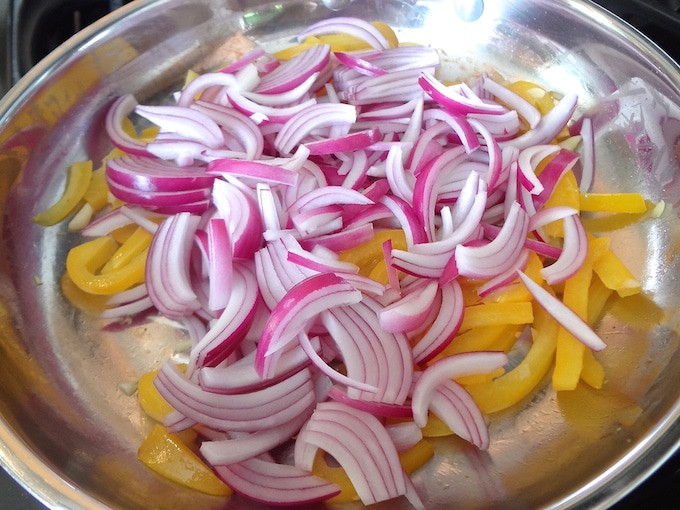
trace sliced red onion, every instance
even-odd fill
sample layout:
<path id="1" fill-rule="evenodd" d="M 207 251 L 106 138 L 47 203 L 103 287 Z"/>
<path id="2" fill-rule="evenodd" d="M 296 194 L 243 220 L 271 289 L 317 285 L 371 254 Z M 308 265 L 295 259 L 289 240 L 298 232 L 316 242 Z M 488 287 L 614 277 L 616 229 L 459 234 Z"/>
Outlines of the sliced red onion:
<path id="1" fill-rule="evenodd" d="M 222 87 L 227 88 L 236 86 L 237 82 L 233 74 L 219 73 L 206 73 L 197 77 L 193 80 L 185 87 L 177 101 L 177 106 L 186 107 L 190 105 L 195 101 L 195 97 L 200 95 L 204 91 L 212 87 Z"/>
<path id="2" fill-rule="evenodd" d="M 480 142 L 472 126 L 466 118 L 462 114 L 451 113 L 441 109 L 429 109 L 424 112 L 423 117 L 424 121 L 441 121 L 447 124 L 459 138 L 467 153 L 469 154 L 480 147 Z"/>
<path id="3" fill-rule="evenodd" d="M 542 269 L 541 274 L 550 285 L 554 285 L 565 281 L 576 273 L 582 266 L 585 261 L 588 254 L 588 239 L 587 234 L 578 215 L 571 215 L 563 219 L 564 233 L 564 240 L 560 257 L 552 264 Z"/>
<path id="4" fill-rule="evenodd" d="M 427 94 L 448 111 L 458 114 L 464 115 L 470 113 L 493 113 L 500 114 L 506 111 L 504 107 L 495 103 L 486 103 L 475 97 L 469 97 L 465 94 L 460 92 L 458 88 L 453 86 L 447 87 L 429 73 L 422 73 L 418 79 L 418 83 Z"/>
<path id="5" fill-rule="evenodd" d="M 278 133 L 274 142 L 275 146 L 281 153 L 286 154 L 291 153 L 295 147 L 300 143 L 314 130 L 322 127 L 336 125 L 350 125 L 356 121 L 356 107 L 342 103 L 321 103 L 308 106 L 303 110 L 293 115 L 285 123 Z"/>
<path id="6" fill-rule="evenodd" d="M 295 186 L 297 179 L 297 175 L 295 172 L 276 166 L 253 161 L 245 161 L 234 159 L 219 159 L 209 163 L 205 171 L 210 175 L 224 175 L 228 174 L 258 183 L 280 184 L 287 186 Z"/>
<path id="7" fill-rule="evenodd" d="M 211 219 L 208 224 L 207 232 L 208 236 L 209 274 L 208 280 L 209 288 L 209 295 L 208 306 L 212 311 L 223 310 L 227 305 L 231 296 L 233 268 L 233 256 L 231 243 L 226 223 L 223 219 Z"/>
<path id="8" fill-rule="evenodd" d="M 340 487 L 311 474 L 308 470 L 303 470 L 289 465 L 270 462 L 256 458 L 252 458 L 245 461 L 229 465 L 216 466 L 215 471 L 225 483 L 235 491 L 253 501 L 268 505 L 285 506 L 310 505 L 326 500 L 340 493 Z"/>
<path id="9" fill-rule="evenodd" d="M 548 113 L 543 116 L 536 127 L 517 137 L 506 141 L 499 142 L 501 147 L 512 146 L 520 149 L 524 149 L 531 146 L 545 144 L 549 143 L 559 134 L 562 129 L 566 127 L 576 108 L 578 98 L 576 94 L 566 94 Z"/>
<path id="10" fill-rule="evenodd" d="M 468 246 L 460 245 L 456 247 L 455 254 L 457 268 L 461 275 L 477 278 L 487 278 L 497 276 L 510 268 L 519 257 L 524 246 L 528 231 L 529 220 L 527 215 L 516 202 L 511 208 L 510 213 L 496 238 L 486 244 L 479 246 Z"/>
<path id="11" fill-rule="evenodd" d="M 360 399 L 351 398 L 340 387 L 333 386 L 328 393 L 328 397 L 336 401 L 341 402 L 349 406 L 369 413 L 375 416 L 389 417 L 394 418 L 412 418 L 412 411 L 410 405 L 404 404 L 391 404 Z"/>
<path id="12" fill-rule="evenodd" d="M 427 424 L 428 408 L 439 387 L 446 381 L 468 375 L 489 373 L 505 365 L 508 361 L 507 355 L 502 352 L 487 351 L 489 352 L 472 352 L 452 355 L 437 361 L 424 370 L 414 385 L 412 397 L 412 404 L 414 420 L 418 426 L 423 427 Z"/>
<path id="13" fill-rule="evenodd" d="M 530 278 L 521 271 L 516 272 L 524 284 L 535 299 L 560 325 L 580 341 L 593 350 L 599 351 L 607 347 L 604 342 L 576 313 Z"/>
<path id="14" fill-rule="evenodd" d="M 151 301 L 160 312 L 169 317 L 181 317 L 190 314 L 199 308 L 200 304 L 192 287 L 189 272 L 189 260 L 194 234 L 198 226 L 199 218 L 188 213 L 181 213 L 165 220 L 160 226 L 153 238 L 149 250 L 146 266 L 145 280 Z"/>
<path id="15" fill-rule="evenodd" d="M 262 133 L 255 122 L 250 118 L 235 109 L 224 106 L 218 104 L 210 103 L 199 100 L 191 104 L 191 108 L 196 110 L 211 118 L 221 128 L 235 137 L 239 142 L 245 152 L 246 159 L 254 160 L 261 157 L 263 152 L 264 141 Z"/>
<path id="16" fill-rule="evenodd" d="M 516 270 L 524 270 L 528 262 L 529 255 L 529 251 L 525 249 L 512 267 L 508 270 L 487 281 L 478 287 L 477 292 L 480 298 L 482 298 L 512 282 L 516 279 Z"/>
<path id="17" fill-rule="evenodd" d="M 343 52 L 334 52 L 335 57 L 344 65 L 355 70 L 361 74 L 369 76 L 380 76 L 386 74 L 386 70 L 374 64 L 355 55 Z"/>
<path id="18" fill-rule="evenodd" d="M 330 58 L 330 45 L 314 45 L 279 66 L 271 72 L 264 75 L 259 84 L 255 87 L 254 92 L 265 94 L 276 94 L 290 91 L 306 81 L 313 75 L 319 73 L 329 64 Z"/>
<path id="19" fill-rule="evenodd" d="M 560 150 L 559 146 L 553 145 L 537 145 L 521 150 L 518 160 L 519 177 L 520 175 L 523 182 L 524 187 L 534 195 L 540 194 L 543 190 L 542 184 L 540 180 L 536 175 L 536 166 L 544 159 Z"/>
<path id="20" fill-rule="evenodd" d="M 309 142 L 305 144 L 309 150 L 311 155 L 321 155 L 355 151 L 369 147 L 377 142 L 381 139 L 382 134 L 378 127 L 372 129 L 355 132 L 341 137 Z"/>
<path id="21" fill-rule="evenodd" d="M 320 272 L 349 273 L 356 273 L 360 270 L 355 264 L 336 260 L 331 260 L 307 251 L 301 249 L 297 250 L 288 250 L 288 260 L 292 262 L 312 270 Z"/>
<path id="22" fill-rule="evenodd" d="M 414 422 L 407 422 L 396 423 L 385 426 L 387 431 L 394 444 L 397 451 L 401 452 L 410 449 L 423 439 L 422 431 Z"/>
<path id="23" fill-rule="evenodd" d="M 289 422 L 276 428 L 260 430 L 243 437 L 238 437 L 230 439 L 207 441 L 203 442 L 200 447 L 200 454 L 214 467 L 225 465 L 229 465 L 251 459 L 280 445 L 288 440 L 297 433 L 312 413 L 314 407 L 309 408 Z"/>
<path id="24" fill-rule="evenodd" d="M 209 117 L 201 112 L 183 106 L 154 106 L 138 105 L 135 109 L 136 113 L 159 126 L 162 133 L 171 133 L 176 134 L 183 138 L 203 143 L 209 147 L 214 148 L 221 146 L 224 142 L 224 138 L 218 125 Z"/>
<path id="25" fill-rule="evenodd" d="M 595 168 L 595 143 L 592 122 L 591 118 L 584 118 L 581 127 L 580 133 L 582 140 L 581 176 L 579 184 L 579 189 L 583 194 L 589 191 L 593 183 Z"/>
<path id="26" fill-rule="evenodd" d="M 510 108 L 517 111 L 526 121 L 530 128 L 535 128 L 540 120 L 542 116 L 536 107 L 514 92 L 493 80 L 486 75 L 482 81 L 482 85 L 484 89 L 493 95 L 499 100 L 504 103 Z"/>
<path id="27" fill-rule="evenodd" d="M 277 107 L 268 106 L 259 104 L 251 100 L 238 91 L 230 90 L 228 94 L 228 98 L 231 105 L 237 110 L 254 120 L 257 125 L 265 120 L 271 122 L 285 122 L 295 115 L 305 111 L 309 107 L 316 104 L 316 99 L 311 98 L 293 105 Z"/>
<path id="28" fill-rule="evenodd" d="M 284 425 L 297 417 L 301 413 L 316 402 L 310 370 L 305 369 L 280 382 L 263 389 L 244 393 L 223 395 L 207 392 L 181 374 L 172 364 L 166 363 L 160 370 L 154 383 L 165 400 L 178 411 L 187 417 L 218 430 L 252 432 L 269 429 Z"/>
<path id="29" fill-rule="evenodd" d="M 459 284 L 456 280 L 452 280 L 441 286 L 441 303 L 438 314 L 435 319 L 413 349 L 414 362 L 420 364 L 427 362 L 447 347 L 457 333 L 462 323 L 465 305 L 463 295 Z"/>
<path id="30" fill-rule="evenodd" d="M 292 288 L 276 306 L 273 310 L 263 332 L 258 348 L 258 355 L 256 359 L 256 366 L 259 372 L 264 378 L 271 372 L 271 356 L 281 349 L 301 332 L 308 322 L 323 311 L 335 307 L 359 302 L 361 298 L 361 293 L 357 291 L 341 278 L 331 273 L 322 273 L 306 279 Z"/>
<path id="31" fill-rule="evenodd" d="M 151 191 L 174 192 L 197 189 L 210 189 L 215 176 L 205 174 L 205 168 L 196 166 L 187 166 L 181 167 L 169 162 L 152 158 L 130 155 L 120 157 L 107 160 L 106 165 L 107 179 L 126 187 L 142 191 Z"/>
<path id="32" fill-rule="evenodd" d="M 384 35 L 378 29 L 368 22 L 352 17 L 334 17 L 311 24 L 297 35 L 298 41 L 302 42 L 308 37 L 341 33 L 351 35 L 364 41 L 375 49 L 381 50 L 389 48 L 389 44 Z"/>
<path id="33" fill-rule="evenodd" d="M 251 258 L 253 253 L 261 246 L 261 239 L 262 225 L 256 201 L 235 185 L 217 178 L 213 183 L 212 196 L 212 202 L 217 209 L 221 217 L 228 221 L 229 233 L 233 246 L 234 257 L 247 259 Z"/>
<path id="34" fill-rule="evenodd" d="M 380 325 L 385 331 L 394 333 L 411 331 L 421 325 L 425 318 L 429 313 L 432 306 L 434 298 L 438 288 L 438 283 L 433 280 L 426 283 L 419 288 L 410 292 L 397 301 L 384 308 L 380 313 Z"/>
<path id="35" fill-rule="evenodd" d="M 295 464 L 304 469 L 311 469 L 317 449 L 320 448 L 332 455 L 344 469 L 363 503 L 367 505 L 401 496 L 406 492 L 404 477 L 397 451 L 387 431 L 377 418 L 371 415 L 336 402 L 324 402 L 318 404 L 311 418 L 299 433 L 295 446 Z"/>
<path id="36" fill-rule="evenodd" d="M 544 190 L 533 198 L 535 208 L 541 208 L 551 196 L 557 184 L 566 172 L 572 169 L 575 164 L 579 159 L 579 155 L 574 152 L 562 149 L 547 163 L 538 177 Z"/>
<path id="37" fill-rule="evenodd" d="M 227 302 L 216 321 L 212 323 L 206 333 L 191 350 L 190 361 L 190 368 L 205 366 L 215 366 L 238 348 L 255 316 L 258 297 L 257 279 L 254 273 L 245 263 L 234 263 L 231 278 L 232 284 Z"/>
<path id="38" fill-rule="evenodd" d="M 128 94 L 120 97 L 114 101 L 107 111 L 105 122 L 106 133 L 116 147 L 129 154 L 144 156 L 150 156 L 146 148 L 146 144 L 128 135 L 123 128 L 123 122 L 127 117 L 138 105 L 137 101 L 133 95 Z"/>

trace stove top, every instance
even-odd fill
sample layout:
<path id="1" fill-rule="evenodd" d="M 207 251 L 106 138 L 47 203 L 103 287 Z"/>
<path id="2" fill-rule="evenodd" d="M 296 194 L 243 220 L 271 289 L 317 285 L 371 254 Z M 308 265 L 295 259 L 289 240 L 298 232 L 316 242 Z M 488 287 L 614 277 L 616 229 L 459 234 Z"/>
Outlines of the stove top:
<path id="1" fill-rule="evenodd" d="M 0 48 L 4 45 L 9 55 L 0 55 L 0 96 L 5 91 L 43 57 L 72 35 L 109 12 L 132 0 L 0 0 Z M 640 30 L 678 62 L 680 62 L 680 0 L 593 0 Z M 680 453 L 676 453 L 644 483 L 616 505 L 612 510 L 630 510 L 642 508 L 652 508 L 656 510 L 674 510 L 680 507 Z M 35 500 L 0 468 L 0 508 L 31 510 L 45 510 L 43 505 Z"/>

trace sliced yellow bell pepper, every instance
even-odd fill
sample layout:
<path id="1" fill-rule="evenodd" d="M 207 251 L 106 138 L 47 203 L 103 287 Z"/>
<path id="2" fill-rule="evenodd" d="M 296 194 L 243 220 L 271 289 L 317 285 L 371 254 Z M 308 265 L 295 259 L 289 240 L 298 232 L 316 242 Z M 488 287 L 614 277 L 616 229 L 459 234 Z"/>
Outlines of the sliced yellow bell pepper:
<path id="1" fill-rule="evenodd" d="M 109 296 L 101 295 L 94 295 L 84 291 L 77 286 L 65 272 L 60 281 L 61 285 L 61 289 L 64 296 L 69 302 L 77 308 L 94 317 L 99 316 L 105 310 Z"/>
<path id="2" fill-rule="evenodd" d="M 453 435 L 453 433 L 448 426 L 438 417 L 434 413 L 429 413 L 427 422 L 426 426 L 421 429 L 421 432 L 424 438 L 445 437 Z"/>
<path id="3" fill-rule="evenodd" d="M 520 326 L 514 325 L 496 325 L 494 326 L 486 326 L 474 328 L 467 331 L 456 336 L 446 348 L 429 363 L 433 363 L 437 360 L 455 354 L 466 352 L 472 352 L 490 350 L 507 350 L 515 343 L 518 334 L 520 330 Z"/>
<path id="4" fill-rule="evenodd" d="M 145 229 L 139 226 L 135 230 L 116 251 L 101 269 L 101 274 L 105 274 L 110 273 L 130 263 L 138 255 L 149 248 L 153 235 Z"/>
<path id="5" fill-rule="evenodd" d="M 92 177 L 88 186 L 83 196 L 83 200 L 89 204 L 95 212 L 100 210 L 105 207 L 108 202 L 109 189 L 106 180 L 106 170 L 104 165 L 92 173 Z"/>
<path id="6" fill-rule="evenodd" d="M 383 250 L 382 246 L 385 241 L 391 240 L 393 249 L 405 250 L 407 247 L 405 236 L 403 230 L 393 229 L 393 230 L 377 231 L 372 240 L 351 249 L 340 252 L 338 257 L 341 261 L 353 263 L 359 267 L 359 273 L 365 276 L 369 276 L 377 264 L 384 260 Z"/>
<path id="7" fill-rule="evenodd" d="M 174 409 L 160 394 L 154 384 L 158 371 L 156 370 L 145 373 L 139 378 L 137 394 L 139 404 L 144 412 L 156 421 L 161 422 L 166 415 Z"/>
<path id="8" fill-rule="evenodd" d="M 613 295 L 613 290 L 606 287 L 595 273 L 593 276 L 589 292 L 588 305 L 588 324 L 593 325 L 599 321 L 602 314 L 609 299 Z"/>
<path id="9" fill-rule="evenodd" d="M 590 386 L 595 389 L 601 389 L 604 383 L 605 375 L 605 371 L 603 366 L 595 357 L 594 353 L 590 350 L 586 349 L 583 355 L 583 365 L 581 375 L 581 380 Z"/>
<path id="10" fill-rule="evenodd" d="M 545 207 L 564 206 L 570 207 L 580 211 L 580 193 L 578 183 L 574 173 L 570 170 L 565 173 L 557 184 L 551 195 L 546 202 Z M 547 224 L 543 229 L 549 236 L 556 237 L 563 237 L 563 223 L 560 221 Z"/>
<path id="11" fill-rule="evenodd" d="M 147 466 L 160 475 L 177 483 L 206 494 L 218 496 L 230 496 L 233 492 L 176 434 L 170 434 L 161 424 L 155 424 L 150 432 L 138 450 L 138 458 Z"/>
<path id="12" fill-rule="evenodd" d="M 616 213 L 643 213 L 647 211 L 647 205 L 643 196 L 638 193 L 614 193 L 610 194 L 604 193 L 584 193 L 580 195 L 580 207 L 582 211 Z"/>
<path id="13" fill-rule="evenodd" d="M 564 283 L 563 303 L 584 320 L 588 320 L 588 307 L 594 262 L 600 258 L 608 249 L 608 239 L 590 238 L 588 253 L 582 267 Z M 583 366 L 583 357 L 586 349 L 585 345 L 564 328 L 560 328 L 558 333 L 555 364 L 552 380 L 552 385 L 556 391 L 573 390 L 579 382 Z"/>
<path id="14" fill-rule="evenodd" d="M 622 297 L 630 296 L 641 292 L 641 284 L 633 275 L 623 262 L 610 250 L 609 250 L 599 258 L 594 264 L 593 269 L 607 287 L 617 292 Z"/>
<path id="15" fill-rule="evenodd" d="M 545 376 L 552 364 L 557 341 L 558 325 L 540 306 L 536 306 L 534 326 L 532 333 L 533 344 L 522 361 L 514 368 L 501 377 L 483 384 L 465 386 L 483 413 L 491 413 L 503 410 L 519 402 L 530 394 L 538 385 Z"/>
<path id="16" fill-rule="evenodd" d="M 532 305 L 528 300 L 523 302 L 507 302 L 485 303 L 466 307 L 462 323 L 460 329 L 462 331 L 485 326 L 493 326 L 519 324 L 529 324 L 534 320 Z"/>
<path id="17" fill-rule="evenodd" d="M 136 255 L 127 265 L 105 274 L 98 274 L 97 271 L 108 261 L 118 248 L 118 244 L 110 236 L 104 236 L 84 243 L 71 249 L 66 257 L 66 266 L 67 272 L 72 281 L 81 289 L 92 294 L 113 294 L 124 290 L 136 284 L 143 282 L 145 269 L 147 249 Z"/>
<path id="18" fill-rule="evenodd" d="M 58 223 L 70 215 L 80 203 L 86 193 L 92 177 L 92 161 L 84 161 L 75 163 L 68 168 L 68 179 L 65 191 L 57 202 L 47 209 L 33 217 L 33 221 L 43 226 L 50 226 Z"/>

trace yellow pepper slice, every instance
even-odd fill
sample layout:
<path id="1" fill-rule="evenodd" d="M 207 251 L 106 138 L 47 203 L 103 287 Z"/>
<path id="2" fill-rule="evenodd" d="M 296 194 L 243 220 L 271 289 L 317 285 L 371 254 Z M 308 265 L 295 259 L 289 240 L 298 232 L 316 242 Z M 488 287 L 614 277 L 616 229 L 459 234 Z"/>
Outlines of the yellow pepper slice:
<path id="1" fill-rule="evenodd" d="M 490 350 L 508 350 L 515 342 L 521 326 L 514 325 L 497 325 L 493 326 L 484 326 L 471 329 L 456 336 L 450 344 L 438 355 L 429 363 L 434 363 L 435 361 L 448 356 L 465 352 L 472 352 Z"/>
<path id="2" fill-rule="evenodd" d="M 71 249 L 67 255 L 66 264 L 67 272 L 72 281 L 81 289 L 92 294 L 113 294 L 124 290 L 144 280 L 144 275 L 147 249 L 138 254 L 126 265 L 118 269 L 105 274 L 97 274 L 98 269 L 102 267 L 118 249 L 118 244 L 111 237 L 105 236 L 84 243 Z"/>
<path id="3" fill-rule="evenodd" d="M 370 276 L 371 272 L 377 264 L 384 260 L 383 250 L 382 246 L 385 241 L 391 240 L 393 249 L 406 250 L 407 246 L 403 230 L 395 229 L 376 232 L 373 239 L 354 248 L 340 252 L 339 257 L 341 261 L 349 262 L 353 263 L 359 267 L 359 273 L 365 276 Z"/>
<path id="4" fill-rule="evenodd" d="M 603 312 L 607 302 L 613 293 L 613 290 L 605 286 L 596 274 L 593 274 L 588 301 L 588 324 L 596 324 L 599 320 Z"/>
<path id="5" fill-rule="evenodd" d="M 158 372 L 158 370 L 145 373 L 139 378 L 137 394 L 139 404 L 145 413 L 155 420 L 161 422 L 166 415 L 174 409 L 161 395 L 153 383 Z"/>
<path id="6" fill-rule="evenodd" d="M 593 269 L 607 287 L 617 292 L 622 297 L 630 296 L 641 292 L 641 284 L 633 275 L 623 262 L 610 249 L 594 263 Z"/>
<path id="7" fill-rule="evenodd" d="M 558 324 L 541 307 L 536 305 L 534 327 L 532 334 L 533 344 L 522 361 L 514 368 L 502 376 L 489 382 L 482 384 L 465 386 L 483 413 L 491 413 L 503 410 L 519 402 L 527 396 L 537 387 L 548 371 L 552 363 L 557 341 Z"/>
<path id="8" fill-rule="evenodd" d="M 532 304 L 528 301 L 522 302 L 505 302 L 485 303 L 466 307 L 460 330 L 465 331 L 474 328 L 485 326 L 492 326 L 518 324 L 530 324 L 534 318 Z"/>
<path id="9" fill-rule="evenodd" d="M 620 213 L 643 213 L 647 211 L 647 205 L 643 196 L 638 193 L 614 193 L 610 194 L 606 193 L 584 193 L 580 195 L 580 206 L 582 211 L 597 212 Z"/>
<path id="10" fill-rule="evenodd" d="M 424 438 L 441 437 L 445 437 L 453 435 L 453 433 L 448 426 L 438 417 L 434 413 L 429 413 L 427 422 L 426 426 L 421 429 L 422 434 Z"/>
<path id="11" fill-rule="evenodd" d="M 148 249 L 150 245 L 153 235 L 145 229 L 141 227 L 137 227 L 134 231 L 116 251 L 101 269 L 101 274 L 106 274 L 121 268 L 130 263 L 136 256 Z"/>
<path id="12" fill-rule="evenodd" d="M 209 495 L 222 496 L 230 496 L 234 491 L 221 481 L 215 474 L 176 434 L 171 434 L 161 425 L 155 424 L 149 434 L 141 445 L 138 451 L 138 457 L 144 464 L 157 473 L 166 478 L 185 486 Z"/>
<path id="13" fill-rule="evenodd" d="M 602 365 L 595 357 L 594 353 L 590 350 L 586 349 L 583 356 L 583 365 L 581 373 L 581 380 L 590 386 L 595 389 L 601 389 L 604 383 L 605 375 L 604 367 Z"/>
<path id="14" fill-rule="evenodd" d="M 105 207 L 108 201 L 109 188 L 106 182 L 106 171 L 105 166 L 103 166 L 93 172 L 90 182 L 83 196 L 83 200 L 89 204 L 95 212 L 100 210 Z"/>
<path id="15" fill-rule="evenodd" d="M 70 214 L 74 211 L 83 198 L 90 183 L 92 175 L 92 161 L 85 161 L 75 163 L 68 168 L 68 180 L 65 191 L 59 200 L 49 208 L 33 217 L 33 221 L 43 226 L 49 226 L 54 225 L 65 219 Z"/>
<path id="16" fill-rule="evenodd" d="M 557 184 L 551 195 L 546 202 L 545 207 L 564 206 L 570 207 L 580 211 L 580 193 L 577 180 L 574 173 L 570 170 L 565 173 Z M 560 221 L 548 224 L 543 228 L 547 235 L 554 237 L 563 237 L 563 223 Z"/>
<path id="17" fill-rule="evenodd" d="M 67 273 L 64 273 L 60 281 L 61 286 L 61 290 L 64 296 L 72 305 L 90 315 L 96 317 L 100 315 L 106 308 L 109 297 L 104 295 L 94 295 L 84 291 L 75 285 Z"/>

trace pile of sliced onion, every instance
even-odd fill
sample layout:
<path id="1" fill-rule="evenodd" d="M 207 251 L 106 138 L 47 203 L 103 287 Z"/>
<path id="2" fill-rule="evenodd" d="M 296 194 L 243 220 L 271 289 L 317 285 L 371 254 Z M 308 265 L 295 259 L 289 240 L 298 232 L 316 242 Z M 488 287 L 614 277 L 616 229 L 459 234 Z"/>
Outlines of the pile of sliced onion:
<path id="1" fill-rule="evenodd" d="M 365 505 L 405 495 L 417 508 L 423 505 L 399 463 L 398 448 L 384 419 L 412 417 L 421 428 L 432 411 L 462 437 L 483 449 L 490 444 L 484 418 L 464 388 L 450 379 L 466 374 L 491 372 L 507 362 L 504 353 L 482 352 L 450 357 L 425 366 L 454 339 L 465 314 L 459 276 L 485 280 L 479 292 L 490 293 L 518 280 L 532 250 L 549 259 L 542 276 L 553 285 L 576 273 L 584 259 L 587 241 L 576 211 L 544 207 L 559 178 L 576 163 L 577 155 L 549 143 L 571 120 L 577 97 L 568 94 L 545 116 L 502 84 L 483 75 L 470 84 L 445 85 L 437 77 L 439 54 L 428 47 L 389 48 L 382 34 L 370 24 L 348 17 L 312 25 L 300 37 L 342 32 L 364 39 L 373 50 L 333 54 L 328 46 L 313 46 L 285 64 L 260 49 L 217 73 L 207 73 L 188 86 L 172 106 L 142 106 L 130 95 L 113 102 L 105 126 L 114 144 L 129 154 L 107 162 L 107 177 L 112 195 L 128 203 L 130 214 L 112 213 L 86 229 L 92 236 L 132 221 L 148 227 L 150 214 L 163 217 L 149 251 L 145 285 L 112 300 L 112 305 L 140 302 L 136 311 L 150 307 L 184 324 L 193 343 L 185 374 L 168 361 L 155 381 L 160 392 L 176 409 L 165 421 L 172 431 L 201 424 L 203 457 L 234 490 L 256 501 L 283 505 L 315 503 L 337 494 L 339 487 L 310 474 L 318 448 L 327 451 L 344 467 Z M 403 228 L 407 242 L 406 250 L 384 245 L 390 283 L 382 284 L 360 275 L 357 266 L 338 260 L 338 253 L 372 239 L 376 231 Z M 605 344 L 537 284 L 527 283 L 535 299 L 589 347 L 600 350 Z M 156 140 L 148 142 L 131 137 L 123 128 L 124 118 L 141 116 L 161 128 Z M 549 221 L 564 221 L 565 240 L 558 248 L 534 233 Z M 294 440 L 294 465 L 279 464 L 266 452 Z M 547 156 L 555 156 L 540 177 L 535 169 Z"/>

